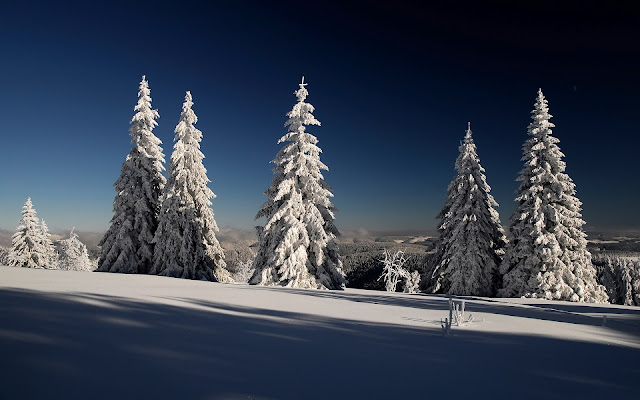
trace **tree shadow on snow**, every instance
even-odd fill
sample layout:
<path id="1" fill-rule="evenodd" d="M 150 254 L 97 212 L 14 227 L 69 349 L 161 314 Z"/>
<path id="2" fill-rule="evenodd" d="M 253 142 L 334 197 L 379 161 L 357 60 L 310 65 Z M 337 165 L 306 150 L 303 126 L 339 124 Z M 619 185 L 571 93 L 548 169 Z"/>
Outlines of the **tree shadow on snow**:
<path id="1" fill-rule="evenodd" d="M 608 329 L 640 337 L 640 309 L 631 308 L 603 307 L 597 304 L 585 303 L 569 303 L 553 302 L 522 304 L 512 303 L 500 298 L 485 298 L 466 296 L 451 296 L 455 302 L 466 301 L 466 310 L 475 315 L 482 313 L 506 315 L 516 317 L 568 323 L 591 326 L 603 326 L 603 316 L 594 314 L 608 314 L 606 325 Z M 237 286 L 251 290 L 264 290 L 287 294 L 300 295 L 346 301 L 429 310 L 443 310 L 443 318 L 447 316 L 448 306 L 448 296 L 439 294 L 404 294 L 398 293 L 388 294 L 384 291 L 377 295 L 375 291 L 371 293 L 336 291 L 254 286 Z"/>
<path id="2" fill-rule="evenodd" d="M 290 312 L 243 307 L 199 300 L 173 299 L 173 305 L 88 294 L 59 294 L 0 288 L 0 398 L 131 399 L 315 399 L 463 397 L 486 398 L 633 398 L 637 395 L 640 349 L 524 335 L 510 335 L 458 330 L 453 336 L 443 337 L 438 330 L 344 320 Z M 444 301 L 426 298 L 439 304 Z"/>
<path id="3" fill-rule="evenodd" d="M 630 306 L 624 306 L 612 305 L 613 307 L 598 305 L 599 304 L 583 303 L 552 303 L 546 304 L 532 304 L 530 306 L 550 309 L 554 309 L 558 311 L 574 313 L 606 314 L 622 314 L 629 315 L 640 318 L 640 307 Z"/>

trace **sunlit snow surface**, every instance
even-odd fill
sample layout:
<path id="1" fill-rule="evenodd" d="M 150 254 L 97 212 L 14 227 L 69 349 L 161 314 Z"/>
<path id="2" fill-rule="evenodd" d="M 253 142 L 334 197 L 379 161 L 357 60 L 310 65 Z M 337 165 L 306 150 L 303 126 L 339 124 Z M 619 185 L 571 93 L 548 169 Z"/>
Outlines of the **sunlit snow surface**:
<path id="1" fill-rule="evenodd" d="M 517 299 L 466 299 L 466 310 L 474 319 L 465 327 L 453 327 L 453 336 L 442 336 L 440 320 L 448 316 L 447 298 L 431 295 L 411 295 L 349 289 L 342 292 L 231 285 L 153 276 L 0 267 L 0 398 L 137 399 L 317 399 L 355 398 L 372 399 L 452 397 L 504 399 L 543 398 L 589 398 L 636 399 L 640 385 L 640 308 Z"/>

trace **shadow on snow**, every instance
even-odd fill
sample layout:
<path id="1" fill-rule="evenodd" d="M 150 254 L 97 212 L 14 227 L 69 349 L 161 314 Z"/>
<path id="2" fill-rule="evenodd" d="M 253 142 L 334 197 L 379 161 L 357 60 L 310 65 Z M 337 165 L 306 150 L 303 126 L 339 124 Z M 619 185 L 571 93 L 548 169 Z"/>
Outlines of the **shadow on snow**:
<path id="1" fill-rule="evenodd" d="M 479 313 L 498 314 L 516 317 L 593 326 L 601 326 L 603 322 L 602 314 L 608 314 L 606 325 L 608 329 L 640 337 L 640 307 L 623 307 L 611 306 L 604 307 L 598 304 L 582 303 L 555 302 L 540 300 L 540 304 L 527 304 L 511 303 L 501 298 L 484 298 L 468 296 L 451 296 L 457 302 L 463 300 L 467 301 L 467 312 L 475 315 Z M 448 296 L 432 294 L 409 294 L 379 292 L 362 290 L 357 293 L 338 291 L 298 289 L 293 288 L 250 286 L 237 286 L 241 288 L 256 290 L 262 290 L 355 302 L 429 310 L 443 310 L 443 318 L 447 316 L 448 308 Z"/>
<path id="2" fill-rule="evenodd" d="M 438 329 L 367 323 L 296 313 L 243 307 L 191 299 L 180 299 L 177 305 L 150 303 L 108 296 L 84 294 L 55 294 L 24 290 L 0 289 L 0 398 L 66 398 L 241 399 L 416 398 L 438 397 L 511 398 L 633 398 L 637 395 L 640 349 L 533 336 L 499 334 L 459 330 L 453 337 L 442 337 Z M 379 302 L 422 308 L 446 308 L 446 299 L 423 296 L 401 298 L 303 290 L 305 295 L 334 297 L 354 301 Z"/>

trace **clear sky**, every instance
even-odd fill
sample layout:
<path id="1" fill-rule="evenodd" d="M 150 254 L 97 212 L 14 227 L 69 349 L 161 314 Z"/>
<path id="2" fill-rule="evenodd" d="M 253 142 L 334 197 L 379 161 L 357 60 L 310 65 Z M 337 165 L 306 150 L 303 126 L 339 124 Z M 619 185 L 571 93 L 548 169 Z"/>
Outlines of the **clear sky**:
<path id="1" fill-rule="evenodd" d="M 287 113 L 296 101 L 293 91 L 304 74 L 320 126 L 310 128 L 323 150 L 321 158 L 330 168 L 324 179 L 334 188 L 339 229 L 433 231 L 448 185 L 454 175 L 454 164 L 468 120 L 504 224 L 511 215 L 521 152 L 537 89 L 541 87 L 549 102 L 557 137 L 584 208 L 583 214 L 590 229 L 640 229 L 639 130 L 639 29 L 633 8 L 611 8 L 612 2 L 514 6 L 512 1 L 473 6 L 451 1 L 452 8 L 403 1 L 323 2 L 212 2 L 208 5 L 186 1 L 165 3 L 153 1 L 58 3 L 4 2 L 0 17 L 0 228 L 13 230 L 18 223 L 22 204 L 30 195 L 39 214 L 54 229 L 106 230 L 111 216 L 114 183 L 130 147 L 128 129 L 142 74 L 149 80 L 153 104 L 161 116 L 154 132 L 161 140 L 168 160 L 185 90 L 192 91 L 211 188 L 218 195 L 212 205 L 219 225 L 250 229 L 272 176 L 270 160 L 275 156 Z"/>

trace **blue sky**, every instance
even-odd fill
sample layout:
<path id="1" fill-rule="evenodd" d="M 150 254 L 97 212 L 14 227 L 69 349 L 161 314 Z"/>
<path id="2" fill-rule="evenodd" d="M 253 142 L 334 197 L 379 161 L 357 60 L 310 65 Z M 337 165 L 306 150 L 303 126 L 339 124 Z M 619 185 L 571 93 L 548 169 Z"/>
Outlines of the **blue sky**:
<path id="1" fill-rule="evenodd" d="M 338 228 L 416 232 L 433 230 L 451 178 L 459 144 L 470 120 L 481 160 L 505 225 L 512 214 L 523 141 L 538 87 L 546 94 L 570 175 L 576 183 L 589 229 L 640 229 L 638 108 L 638 30 L 629 11 L 586 4 L 575 8 L 560 6 L 551 9 L 497 2 L 469 7 L 424 6 L 417 2 L 316 2 L 238 2 L 219 4 L 142 2 L 31 3 L 4 5 L 0 23 L 0 135 L 2 139 L 0 162 L 0 228 L 14 230 L 26 197 L 31 196 L 38 213 L 54 229 L 106 230 L 112 214 L 113 186 L 130 146 L 128 130 L 142 74 L 149 80 L 153 105 L 161 115 L 154 133 L 159 136 L 168 160 L 185 90 L 192 91 L 211 188 L 218 196 L 212 205 L 219 225 L 250 229 L 272 176 L 270 160 L 275 156 L 287 113 L 296 101 L 293 93 L 302 75 L 307 77 L 310 102 L 323 126 L 309 128 L 319 139 L 323 161 L 331 168 L 324 178 L 334 189 Z"/>

